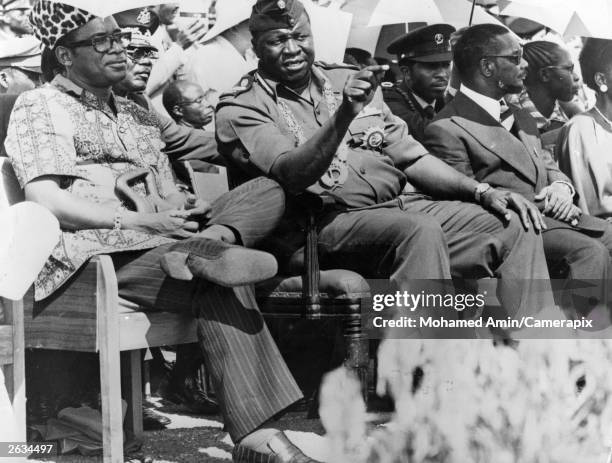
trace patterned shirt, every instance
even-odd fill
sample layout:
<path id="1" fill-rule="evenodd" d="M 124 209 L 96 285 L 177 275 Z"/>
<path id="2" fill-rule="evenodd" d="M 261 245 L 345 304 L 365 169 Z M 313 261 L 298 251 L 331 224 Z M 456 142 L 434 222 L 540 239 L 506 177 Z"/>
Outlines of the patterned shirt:
<path id="1" fill-rule="evenodd" d="M 51 84 L 22 94 L 17 100 L 11 116 L 5 147 L 22 187 L 39 177 L 49 175 L 59 177 L 61 188 L 82 199 L 114 208 L 121 204 L 114 191 L 116 179 L 122 174 L 138 168 L 150 168 L 154 174 L 160 195 L 164 197 L 177 191 L 167 156 L 160 151 L 164 148 L 160 133 L 161 123 L 158 117 L 126 99 L 111 95 L 109 102 L 101 101 L 95 95 L 58 75 Z M 149 249 L 175 240 L 131 230 L 88 229 L 75 231 L 63 230 L 60 240 L 35 283 L 35 297 L 38 301 L 48 296 L 62 285 L 93 255 L 119 251 Z M 143 197 L 146 193 L 145 184 L 137 182 L 133 188 Z"/>

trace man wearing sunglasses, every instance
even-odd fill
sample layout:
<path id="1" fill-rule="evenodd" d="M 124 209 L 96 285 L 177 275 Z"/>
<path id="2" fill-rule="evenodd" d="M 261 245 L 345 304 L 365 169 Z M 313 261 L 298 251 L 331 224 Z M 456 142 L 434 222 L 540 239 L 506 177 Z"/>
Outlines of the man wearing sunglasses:
<path id="1" fill-rule="evenodd" d="M 574 279 L 589 280 L 590 289 L 567 291 L 572 300 L 558 301 L 575 316 L 590 314 L 599 322 L 608 323 L 606 286 L 610 273 L 610 253 L 612 249 L 612 227 L 604 221 L 584 214 L 573 203 L 575 191 L 569 179 L 557 167 L 549 153 L 543 150 L 536 123 L 527 110 L 516 108 L 508 108 L 503 98 L 507 93 L 514 94 L 522 91 L 527 67 L 522 48 L 515 36 L 503 27 L 489 24 L 475 25 L 466 30 L 453 49 L 454 62 L 462 81 L 460 92 L 445 107 L 425 130 L 425 146 L 434 154 L 461 172 L 481 182 L 479 195 L 486 198 L 490 187 L 499 188 L 518 193 L 538 207 L 547 226 L 542 233 L 545 252 L 551 274 L 564 277 L 564 288 L 581 287 Z M 549 68 L 550 75 L 565 73 L 569 75 L 569 69 Z"/>
<path id="2" fill-rule="evenodd" d="M 127 62 L 127 72 L 125 78 L 113 86 L 114 94 L 127 98 L 146 109 L 155 112 L 150 100 L 145 94 L 153 63 L 158 55 L 158 50 L 151 42 L 151 36 L 159 26 L 159 19 L 155 13 L 145 8 L 129 10 L 113 15 L 122 32 L 131 34 L 131 42 L 126 46 Z M 206 415 L 218 413 L 218 404 L 205 393 L 198 378 L 199 369 L 203 363 L 203 358 L 196 344 L 176 346 L 176 361 L 170 375 L 168 387 L 162 392 L 165 398 L 181 404 L 192 413 Z M 215 161 L 218 156 L 214 135 L 182 127 L 162 115 L 158 115 L 162 123 L 161 138 L 167 146 L 179 146 L 190 153 L 193 158 Z M 169 424 L 170 420 L 145 408 L 144 413 L 144 426 L 146 430 L 160 429 Z M 155 348 L 152 352 L 158 370 L 164 370 L 165 361 L 159 349 Z M 181 171 L 176 174 L 183 173 L 183 177 L 188 177 Z M 183 169 L 182 164 L 176 163 Z"/>

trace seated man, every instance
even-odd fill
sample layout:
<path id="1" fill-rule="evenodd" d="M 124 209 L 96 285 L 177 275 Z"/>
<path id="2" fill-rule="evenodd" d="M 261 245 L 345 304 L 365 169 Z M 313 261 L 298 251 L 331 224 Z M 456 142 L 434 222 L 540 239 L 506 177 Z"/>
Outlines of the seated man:
<path id="1" fill-rule="evenodd" d="M 50 85 L 22 94 L 16 103 L 5 144 L 27 199 L 42 204 L 54 213 L 63 229 L 61 239 L 34 286 L 37 301 L 51 295 L 93 255 L 110 252 L 115 261 L 120 296 L 150 310 L 170 310 L 193 314 L 197 320 L 198 337 L 218 396 L 225 426 L 241 455 L 251 452 L 302 455 L 279 431 L 261 426 L 302 396 L 273 342 L 250 291 L 228 287 L 242 285 L 273 275 L 277 266 L 271 255 L 228 243 L 254 246 L 274 228 L 284 209 L 283 192 L 275 182 L 262 178 L 243 185 L 209 205 L 199 201 L 193 204 L 175 188 L 160 132 L 160 118 L 129 101 L 115 96 L 110 88 L 126 76 L 126 47 L 130 36 L 122 33 L 112 17 L 103 19 L 61 3 L 41 0 L 34 5 L 32 17 L 38 38 L 54 52 L 64 71 Z M 114 193 L 116 178 L 137 168 L 151 169 L 166 207 L 157 212 L 126 211 Z M 139 194 L 145 190 L 141 181 L 133 186 Z M 198 232 L 198 218 L 205 228 Z M 183 280 L 168 278 L 164 271 Z"/>
<path id="2" fill-rule="evenodd" d="M 152 62 L 156 57 L 158 51 L 152 44 L 150 39 L 160 22 L 154 13 L 145 8 L 129 10 L 113 15 L 122 31 L 131 33 L 131 41 L 127 48 L 127 72 L 124 79 L 112 86 L 115 95 L 123 96 L 148 109 L 153 109 L 144 93 L 151 72 Z M 164 398 L 183 405 L 189 412 L 197 414 L 217 414 L 219 410 L 217 403 L 205 393 L 198 375 L 204 362 L 198 344 L 185 344 L 176 346 L 176 360 L 170 374 L 168 385 L 163 391 Z M 191 155 L 213 160 L 217 157 L 216 144 L 211 136 L 206 137 L 198 131 L 179 128 L 167 121 L 161 133 L 163 141 L 170 146 L 176 145 L 176 138 L 183 138 L 182 148 L 191 151 Z M 144 429 L 158 429 L 170 423 L 169 419 L 153 413 L 150 409 L 144 409 Z M 165 371 L 166 362 L 160 348 L 153 348 L 151 352 L 159 369 Z M 183 168 L 182 162 L 175 163 Z"/>
<path id="3" fill-rule="evenodd" d="M 383 100 L 374 74 L 385 70 L 385 66 L 372 66 L 358 72 L 352 67 L 314 63 L 314 52 L 309 17 L 298 0 L 282 2 L 263 0 L 255 4 L 250 20 L 254 48 L 260 60 L 258 70 L 242 79 L 235 91 L 222 97 L 217 108 L 216 120 L 219 149 L 242 178 L 264 174 L 278 181 L 290 192 L 309 191 L 334 198 L 337 206 L 327 211 L 320 220 L 319 247 L 322 267 L 351 269 L 371 278 L 389 278 L 399 290 L 410 290 L 412 280 L 427 279 L 501 277 L 497 295 L 512 314 L 521 309 L 540 307 L 549 303 L 543 291 L 517 291 L 516 282 L 548 278 L 540 236 L 532 230 L 542 228 L 540 213 L 519 195 L 504 190 L 493 190 L 482 196 L 483 185 L 459 173 L 434 157 L 409 136 L 405 123 L 391 113 Z M 400 196 L 407 180 L 423 191 Z M 521 219 L 511 214 L 507 207 L 517 209 Z M 429 195 L 449 199 L 435 201 Z"/>
<path id="4" fill-rule="evenodd" d="M 170 82 L 163 93 L 162 101 L 166 110 L 177 124 L 198 129 L 203 129 L 213 121 L 214 108 L 207 100 L 204 91 L 200 85 L 184 80 Z"/>
<path id="5" fill-rule="evenodd" d="M 488 188 L 501 188 L 521 195 L 527 200 L 535 203 L 544 215 L 547 228 L 543 233 L 544 248 L 551 271 L 563 270 L 566 276 L 565 287 L 571 287 L 570 282 L 575 279 L 589 280 L 597 289 L 587 289 L 581 301 L 567 302 L 580 309 L 583 316 L 593 308 L 586 300 L 592 295 L 598 298 L 602 310 L 591 313 L 605 325 L 609 319 L 605 307 L 607 282 L 610 277 L 610 253 L 612 249 L 612 227 L 604 221 L 584 214 L 573 203 L 574 189 L 570 181 L 556 166 L 549 153 L 542 150 L 536 123 L 526 110 L 509 110 L 501 113 L 500 101 L 505 94 L 521 92 L 527 63 L 522 59 L 522 49 L 515 37 L 502 26 L 485 24 L 474 26 L 465 31 L 454 47 L 454 62 L 462 81 L 461 90 L 426 129 L 425 145 L 432 153 L 462 173 L 485 184 L 484 195 L 488 194 Z M 578 296 L 582 291 L 574 290 L 574 296 Z"/>

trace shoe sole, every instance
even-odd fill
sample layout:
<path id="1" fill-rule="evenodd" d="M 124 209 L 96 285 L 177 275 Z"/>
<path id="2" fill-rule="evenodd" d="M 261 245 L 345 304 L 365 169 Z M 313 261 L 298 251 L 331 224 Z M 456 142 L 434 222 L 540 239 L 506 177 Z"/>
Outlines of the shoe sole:
<path id="1" fill-rule="evenodd" d="M 234 246 L 224 250 L 221 256 L 214 258 L 205 258 L 182 251 L 171 251 L 163 255 L 160 263 L 162 268 L 170 277 L 181 280 L 192 280 L 195 276 L 222 286 L 231 287 L 255 283 L 271 278 L 277 273 L 277 260 L 269 253 Z"/>

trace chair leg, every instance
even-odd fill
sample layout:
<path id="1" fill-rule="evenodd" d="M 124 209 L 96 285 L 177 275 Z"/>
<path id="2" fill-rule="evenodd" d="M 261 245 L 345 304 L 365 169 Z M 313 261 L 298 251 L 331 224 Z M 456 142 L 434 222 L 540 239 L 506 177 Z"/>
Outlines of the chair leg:
<path id="1" fill-rule="evenodd" d="M 15 435 L 16 440 L 22 442 L 26 442 L 26 403 L 25 380 L 25 353 L 24 330 L 24 314 L 23 300 L 15 301 L 4 299 L 5 321 L 13 326 L 13 363 L 5 367 L 5 378 L 7 389 L 12 405 L 17 429 Z"/>
<path id="2" fill-rule="evenodd" d="M 345 318 L 343 324 L 343 331 L 346 355 L 344 363 L 346 367 L 354 371 L 361 383 L 362 395 L 367 406 L 368 403 L 368 378 L 369 356 L 369 344 L 368 340 L 362 332 L 361 325 L 361 320 L 359 315 Z"/>
<path id="3" fill-rule="evenodd" d="M 118 304 L 116 287 L 112 288 L 106 276 L 115 273 L 110 258 L 102 259 L 102 255 L 98 268 L 97 281 L 97 337 L 99 353 L 103 434 L 103 463 L 123 463 L 123 419 L 121 393 L 121 381 L 119 339 L 119 324 L 117 310 Z"/>
<path id="4" fill-rule="evenodd" d="M 123 367 L 123 382 L 126 400 L 128 405 L 125 426 L 126 430 L 130 430 L 133 434 L 133 438 L 140 441 L 143 437 L 143 424 L 142 407 L 143 403 L 142 382 L 142 372 L 141 368 L 142 362 L 142 350 L 130 350 L 132 351 L 122 352 Z"/>

